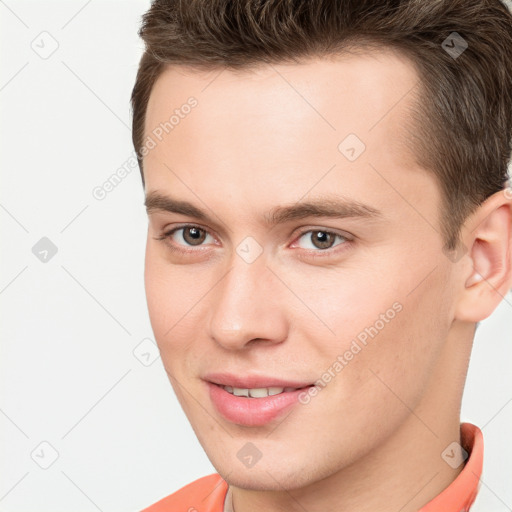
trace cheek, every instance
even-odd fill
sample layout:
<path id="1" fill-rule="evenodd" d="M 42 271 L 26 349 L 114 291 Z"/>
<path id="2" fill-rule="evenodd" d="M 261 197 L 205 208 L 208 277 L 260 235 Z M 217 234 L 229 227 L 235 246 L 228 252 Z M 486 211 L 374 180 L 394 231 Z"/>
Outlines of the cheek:
<path id="1" fill-rule="evenodd" d="M 146 250 L 144 279 L 145 285 L 146 299 L 150 321 L 157 344 L 162 355 L 162 359 L 167 370 L 177 370 L 177 365 L 188 364 L 189 359 L 188 354 L 197 340 L 204 335 L 203 312 L 208 300 L 208 291 L 216 284 L 209 269 L 201 269 L 193 265 L 177 265 L 167 261 L 165 253 L 159 245 L 149 241 Z"/>
<path id="2" fill-rule="evenodd" d="M 188 410 L 187 395 L 183 389 L 189 358 L 193 337 L 185 333 L 195 332 L 193 314 L 187 314 L 200 295 L 198 290 L 191 290 L 190 286 L 185 286 L 189 281 L 180 270 L 172 267 L 161 255 L 158 247 L 146 249 L 145 270 L 144 277 L 147 305 L 151 325 L 165 370 L 178 400 L 187 414 Z"/>
<path id="3" fill-rule="evenodd" d="M 314 347 L 318 361 L 323 361 L 323 365 L 316 368 L 325 376 L 322 380 L 336 381 L 335 387 L 343 396 L 343 401 L 355 396 L 378 407 L 382 400 L 394 399 L 392 389 L 398 395 L 413 402 L 417 401 L 425 389 L 450 327 L 450 297 L 445 284 L 449 276 L 443 274 L 441 268 L 424 280 L 431 269 L 403 265 L 394 275 L 381 269 L 356 273 L 343 271 L 333 272 L 326 278 L 325 270 L 297 279 L 295 291 L 306 303 L 311 305 L 320 321 L 310 314 L 308 323 L 298 315 L 292 322 L 301 329 L 303 337 L 307 337 Z"/>
<path id="4" fill-rule="evenodd" d="M 172 310 L 172 296 L 167 295 L 168 287 L 166 280 L 166 275 L 158 262 L 158 260 L 153 251 L 151 251 L 148 240 L 148 245 L 146 249 L 145 266 L 144 279 L 146 298 L 151 325 L 159 345 L 166 326 L 169 326 L 168 312 Z"/>
<path id="5" fill-rule="evenodd" d="M 185 306 L 191 304 L 191 299 L 187 298 L 192 292 L 190 286 L 185 286 L 187 280 L 183 277 L 183 273 L 179 268 L 175 268 L 162 257 L 161 250 L 155 242 L 149 241 L 146 250 L 144 279 L 146 298 L 151 325 L 160 350 L 168 350 L 171 341 L 176 330 L 181 325 L 180 318 L 186 314 Z"/>
<path id="6" fill-rule="evenodd" d="M 409 290 L 389 292 L 378 299 L 358 302 L 360 309 L 351 305 L 339 315 L 337 346 L 330 343 L 330 353 L 324 362 L 320 379 L 331 379 L 311 402 L 311 411 L 321 415 L 333 431 L 344 432 L 347 439 L 360 440 L 350 449 L 361 450 L 380 441 L 398 427 L 419 404 L 431 385 L 430 379 L 436 366 L 449 326 L 444 300 L 435 290 L 441 283 L 435 282 L 430 289 L 426 288 L 407 295 Z M 378 429 L 367 428 L 374 423 L 381 425 Z M 324 374 L 330 369 L 334 377 Z"/>
<path id="7" fill-rule="evenodd" d="M 294 315 L 290 322 L 300 334 L 296 337 L 309 340 L 322 359 L 327 357 L 332 359 L 350 349 L 353 341 L 358 340 L 363 347 L 375 337 L 386 331 L 399 315 L 398 310 L 402 308 L 399 302 L 400 297 L 393 284 L 379 278 L 379 274 L 374 271 L 349 268 L 322 268 L 313 266 L 306 270 L 294 271 L 281 267 L 280 272 L 285 282 L 291 283 L 295 295 L 303 304 L 297 304 L 297 308 L 289 309 Z M 289 298 L 290 304 L 298 303 L 294 297 Z"/>
<path id="8" fill-rule="evenodd" d="M 370 330 L 366 325 L 362 332 L 368 334 L 367 343 L 358 355 L 358 365 L 347 369 L 346 377 L 353 375 L 349 380 L 354 386 L 351 391 L 361 397 L 366 396 L 369 408 L 377 410 L 382 409 L 381 413 L 399 416 L 407 413 L 407 408 L 414 409 L 431 384 L 430 379 L 434 371 L 450 328 L 449 298 L 443 290 L 443 276 L 437 275 L 429 282 L 412 292 L 410 286 L 403 286 L 402 290 L 386 296 L 386 301 L 380 304 L 381 309 L 393 301 L 400 306 L 394 315 L 385 314 L 389 319 L 388 323 L 375 321 Z M 374 313 L 380 314 L 382 312 L 374 309 Z"/>

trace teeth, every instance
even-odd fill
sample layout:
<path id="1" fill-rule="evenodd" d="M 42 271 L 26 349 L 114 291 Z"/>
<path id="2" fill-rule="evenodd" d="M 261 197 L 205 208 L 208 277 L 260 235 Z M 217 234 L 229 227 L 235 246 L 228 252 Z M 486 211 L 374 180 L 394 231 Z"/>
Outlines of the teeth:
<path id="1" fill-rule="evenodd" d="M 249 396 L 254 398 L 258 398 L 265 397 L 269 395 L 268 390 L 267 388 L 257 388 L 253 389 L 249 389 Z"/>
<path id="2" fill-rule="evenodd" d="M 226 391 L 236 396 L 239 396 L 255 398 L 261 398 L 276 395 L 281 393 L 284 391 L 293 391 L 297 388 L 286 387 L 288 388 L 277 387 L 261 388 L 254 388 L 250 389 L 244 388 L 239 388 L 228 386 L 222 386 Z"/>

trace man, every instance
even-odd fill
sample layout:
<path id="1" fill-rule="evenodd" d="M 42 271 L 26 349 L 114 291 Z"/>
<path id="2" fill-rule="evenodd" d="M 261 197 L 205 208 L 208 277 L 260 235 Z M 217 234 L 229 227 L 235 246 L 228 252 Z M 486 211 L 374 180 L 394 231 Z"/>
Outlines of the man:
<path id="1" fill-rule="evenodd" d="M 149 218 L 145 278 L 149 314 L 164 366 L 177 396 L 203 448 L 218 473 L 200 479 L 146 509 L 150 511 L 338 511 L 460 512 L 469 510 L 478 491 L 483 457 L 482 434 L 476 425 L 460 422 L 460 406 L 476 324 L 491 314 L 512 285 L 512 195 L 506 184 L 512 132 L 512 17 L 500 0 L 329 0 L 199 0 L 187 2 L 156 0 L 144 17 L 141 35 L 146 44 L 132 96 L 134 145 L 139 156 Z"/>

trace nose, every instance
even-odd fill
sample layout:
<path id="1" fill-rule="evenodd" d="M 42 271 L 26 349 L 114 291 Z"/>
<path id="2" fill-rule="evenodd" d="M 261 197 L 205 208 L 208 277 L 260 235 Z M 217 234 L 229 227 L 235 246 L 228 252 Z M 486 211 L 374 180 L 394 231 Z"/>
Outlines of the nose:
<path id="1" fill-rule="evenodd" d="M 266 265 L 265 260 L 262 256 L 250 264 L 235 255 L 231 268 L 214 290 L 209 327 L 211 338 L 222 347 L 232 350 L 241 350 L 255 343 L 276 344 L 286 340 L 288 329 L 282 284 Z"/>

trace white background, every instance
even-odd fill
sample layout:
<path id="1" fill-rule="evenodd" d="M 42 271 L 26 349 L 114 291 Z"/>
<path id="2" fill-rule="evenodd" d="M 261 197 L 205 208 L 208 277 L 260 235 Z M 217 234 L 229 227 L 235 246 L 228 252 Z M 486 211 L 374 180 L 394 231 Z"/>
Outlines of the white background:
<path id="1" fill-rule="evenodd" d="M 147 367 L 133 354 L 149 353 L 157 358 L 156 348 L 145 338 L 152 339 L 143 286 L 144 245 L 147 226 L 139 170 L 133 171 L 101 201 L 94 198 L 91 191 L 105 182 L 132 154 L 129 99 L 143 45 L 136 36 L 141 16 L 149 6 L 149 1 L 26 1 L 0 0 L 1 42 L 0 108 L 1 112 L 1 160 L 0 219 L 2 234 L 0 289 L 1 323 L 0 386 L 0 511 L 21 512 L 97 511 L 135 511 L 147 506 L 193 480 L 214 471 L 177 403 L 159 358 Z M 512 510 L 512 371 L 512 297 L 509 293 L 496 312 L 480 326 L 476 338 L 462 409 L 462 421 L 469 421 L 484 429 L 485 453 L 479 511 L 496 512 Z M 48 237 L 59 250 L 48 262 L 39 261 L 31 249 L 42 237 Z M 46 59 L 39 55 L 59 44 L 55 52 Z"/>

